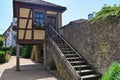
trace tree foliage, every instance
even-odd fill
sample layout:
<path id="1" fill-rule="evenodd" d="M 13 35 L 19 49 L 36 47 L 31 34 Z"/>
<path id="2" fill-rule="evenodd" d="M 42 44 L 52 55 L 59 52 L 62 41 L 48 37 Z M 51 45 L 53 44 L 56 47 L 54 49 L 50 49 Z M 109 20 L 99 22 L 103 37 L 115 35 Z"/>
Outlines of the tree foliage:
<path id="1" fill-rule="evenodd" d="M 25 45 L 23 48 L 21 56 L 25 58 L 30 58 L 32 50 L 32 47 L 34 46 L 30 45 Z"/>
<path id="2" fill-rule="evenodd" d="M 3 47 L 3 43 L 1 35 L 0 38 L 0 47 Z"/>
<path id="3" fill-rule="evenodd" d="M 90 21 L 97 21 L 102 20 L 108 17 L 114 17 L 112 16 L 116 17 L 119 17 L 120 15 L 120 5 L 112 5 L 114 6 L 107 5 L 105 4 L 101 9 L 100 11 L 95 14 L 95 17 Z"/>
<path id="4" fill-rule="evenodd" d="M 5 53 L 2 51 L 0 51 L 0 63 L 4 63 L 5 61 Z"/>

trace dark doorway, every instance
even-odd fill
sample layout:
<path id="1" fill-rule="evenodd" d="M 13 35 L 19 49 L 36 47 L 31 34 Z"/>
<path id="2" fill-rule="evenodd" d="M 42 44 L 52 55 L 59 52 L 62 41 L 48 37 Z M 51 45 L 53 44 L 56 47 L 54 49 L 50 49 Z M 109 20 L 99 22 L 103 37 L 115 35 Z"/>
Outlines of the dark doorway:
<path id="1" fill-rule="evenodd" d="M 44 63 L 44 57 L 43 48 L 41 48 L 40 51 L 40 56 L 39 54 L 40 58 L 39 59 L 40 63 Z"/>
<path id="2" fill-rule="evenodd" d="M 57 21 L 56 16 L 47 16 L 47 23 L 53 27 L 57 32 L 58 30 L 57 25 Z"/>

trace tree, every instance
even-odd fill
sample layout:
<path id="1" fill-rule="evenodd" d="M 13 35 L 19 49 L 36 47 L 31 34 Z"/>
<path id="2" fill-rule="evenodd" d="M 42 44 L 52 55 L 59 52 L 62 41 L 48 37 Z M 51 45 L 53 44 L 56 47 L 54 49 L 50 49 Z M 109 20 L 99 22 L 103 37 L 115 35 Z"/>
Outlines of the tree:
<path id="1" fill-rule="evenodd" d="M 1 35 L 0 38 L 0 47 L 3 47 L 3 43 Z"/>

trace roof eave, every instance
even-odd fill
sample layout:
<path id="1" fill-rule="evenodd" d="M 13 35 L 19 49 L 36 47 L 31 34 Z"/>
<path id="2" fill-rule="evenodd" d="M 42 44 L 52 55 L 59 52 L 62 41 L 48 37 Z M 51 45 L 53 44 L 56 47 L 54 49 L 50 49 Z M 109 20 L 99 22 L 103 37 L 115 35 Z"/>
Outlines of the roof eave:
<path id="1" fill-rule="evenodd" d="M 62 13 L 66 11 L 67 9 L 65 6 L 62 11 Z"/>
<path id="2" fill-rule="evenodd" d="M 2 35 L 5 36 L 5 35 L 9 28 L 10 29 L 12 27 L 12 23 L 5 31 Z"/>
<path id="3" fill-rule="evenodd" d="M 32 7 L 45 8 L 55 11 L 58 11 L 63 13 L 66 9 L 66 7 L 60 6 L 54 7 L 56 6 L 50 6 L 37 4 L 29 3 L 16 1 L 13 1 L 13 5 L 14 15 L 15 18 L 17 15 L 16 11 L 17 13 L 16 8 L 17 10 L 16 5 L 19 6 L 23 5 L 26 6 Z"/>

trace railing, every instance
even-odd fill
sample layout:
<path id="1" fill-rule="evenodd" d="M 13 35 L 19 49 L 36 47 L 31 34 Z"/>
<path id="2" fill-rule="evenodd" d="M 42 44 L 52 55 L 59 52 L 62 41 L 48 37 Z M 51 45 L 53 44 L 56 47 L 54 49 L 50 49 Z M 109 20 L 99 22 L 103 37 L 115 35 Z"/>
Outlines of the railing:
<path id="1" fill-rule="evenodd" d="M 58 37 L 62 39 L 74 52 L 80 57 L 81 57 L 79 53 L 73 48 L 72 47 L 60 34 L 50 25 L 49 24 L 48 31 L 49 35 L 48 36 L 52 38 L 54 38 Z"/>
<path id="2" fill-rule="evenodd" d="M 69 45 L 69 48 L 73 50 L 73 52 L 79 56 L 81 59 L 81 57 L 77 52 L 77 51 L 73 49 L 71 45 L 59 34 L 50 24 L 47 28 L 47 36 L 53 39 L 55 40 L 53 41 L 57 42 L 57 40 L 60 40 L 58 38 L 62 39 L 62 42 L 63 40 L 68 47 Z M 80 67 L 81 64 L 82 63 L 78 63 Z M 80 79 L 80 75 L 79 73 L 79 77 Z M 81 70 L 80 68 L 79 71 Z"/>

